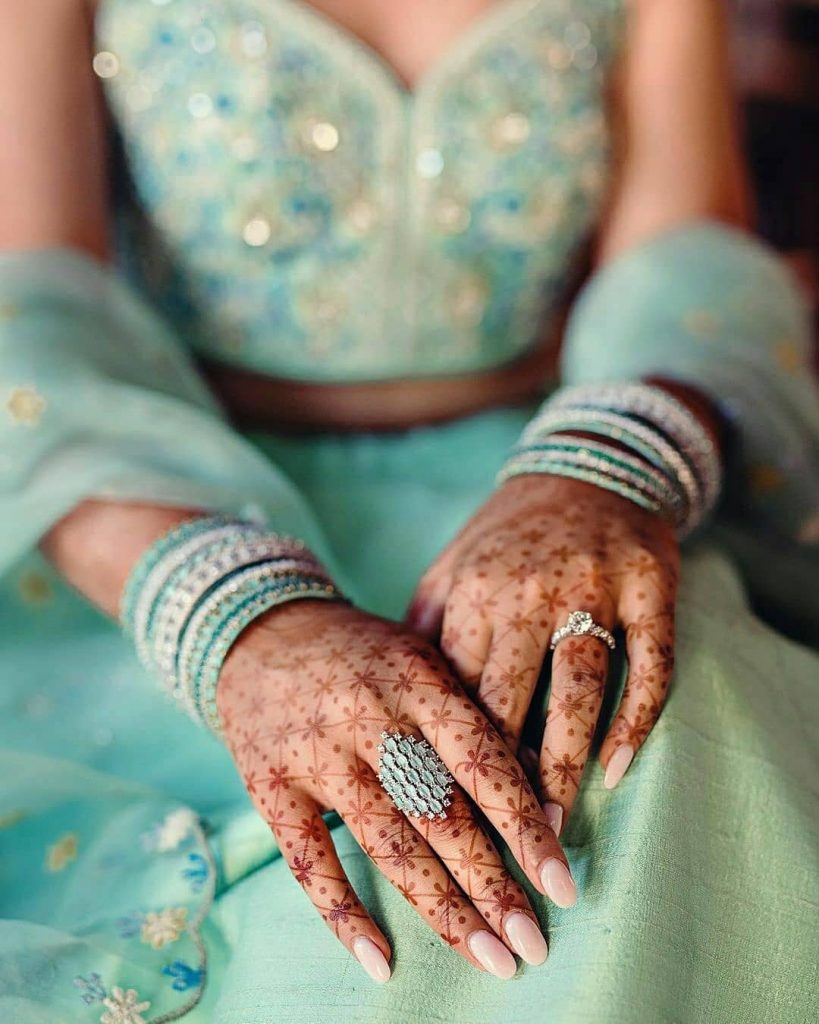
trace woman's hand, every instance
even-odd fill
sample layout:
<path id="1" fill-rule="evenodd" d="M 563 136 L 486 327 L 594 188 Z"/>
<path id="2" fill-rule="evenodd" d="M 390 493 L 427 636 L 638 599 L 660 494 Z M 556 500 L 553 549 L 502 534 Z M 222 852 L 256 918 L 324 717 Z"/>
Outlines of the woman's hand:
<path id="1" fill-rule="evenodd" d="M 254 804 L 269 823 L 294 874 L 331 929 L 377 981 L 389 978 L 390 945 L 354 894 L 336 853 L 321 812 L 336 809 L 366 853 L 433 929 L 471 963 L 506 979 L 515 972 L 515 961 L 496 935 L 531 964 L 544 961 L 547 949 L 524 891 L 512 878 L 476 816 L 473 800 L 503 837 L 534 887 L 565 907 L 575 901 L 574 886 L 562 851 L 519 765 L 493 727 L 456 683 L 436 650 L 403 628 L 340 603 L 300 601 L 279 608 L 253 623 L 230 652 L 222 671 L 217 698 L 227 741 Z M 378 746 L 384 729 L 426 738 L 457 780 L 452 804 L 444 821 L 409 818 L 397 810 L 378 782 Z"/>
<path id="2" fill-rule="evenodd" d="M 553 630 L 565 624 L 571 610 L 584 610 L 609 631 L 619 624 L 625 628 L 629 672 L 621 703 L 599 753 L 609 789 L 619 781 L 659 715 L 673 668 L 674 612 L 679 563 L 677 543 L 670 527 L 654 514 L 594 485 L 554 476 L 532 474 L 511 479 L 498 490 L 424 575 L 408 615 L 408 625 L 429 638 L 441 637 L 441 647 L 467 689 L 486 712 L 512 750 L 517 751 L 524 722 Z M 608 669 L 608 648 L 599 639 L 583 636 L 564 639 L 554 651 L 550 695 L 540 758 L 540 778 L 546 813 L 558 835 L 574 802 L 600 711 Z"/>

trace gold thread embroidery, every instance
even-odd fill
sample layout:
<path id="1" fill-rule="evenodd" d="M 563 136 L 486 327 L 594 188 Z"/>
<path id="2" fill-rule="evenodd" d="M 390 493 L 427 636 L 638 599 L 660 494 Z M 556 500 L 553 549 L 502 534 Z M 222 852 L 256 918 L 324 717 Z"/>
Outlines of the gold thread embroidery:
<path id="1" fill-rule="evenodd" d="M 34 388 L 20 387 L 14 389 L 5 404 L 6 409 L 13 422 L 19 425 L 34 426 L 38 425 L 47 404 L 45 398 Z"/>
<path id="2" fill-rule="evenodd" d="M 18 594 L 23 602 L 30 605 L 43 605 L 52 600 L 54 593 L 51 583 L 45 575 L 36 570 L 31 570 L 24 573 L 19 579 L 17 585 Z"/>
<path id="3" fill-rule="evenodd" d="M 70 863 L 76 860 L 78 853 L 78 839 L 76 833 L 71 832 L 65 834 L 53 844 L 47 848 L 45 866 L 46 870 L 50 873 L 61 872 Z"/>

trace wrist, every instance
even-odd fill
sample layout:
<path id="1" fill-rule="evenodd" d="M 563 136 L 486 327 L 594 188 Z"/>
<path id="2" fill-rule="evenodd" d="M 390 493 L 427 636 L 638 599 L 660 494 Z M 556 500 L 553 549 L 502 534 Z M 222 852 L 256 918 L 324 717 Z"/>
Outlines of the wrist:
<path id="1" fill-rule="evenodd" d="M 683 537 L 695 529 L 712 509 L 718 497 L 721 480 L 721 459 L 712 433 L 700 419 L 708 414 L 706 402 L 694 394 L 681 401 L 671 390 L 649 382 L 606 382 L 563 388 L 549 398 L 525 430 L 498 477 L 499 484 L 516 475 L 546 474 L 565 477 L 605 489 L 667 520 Z M 700 417 L 690 407 L 690 403 L 702 410 Z"/>
<path id="2" fill-rule="evenodd" d="M 183 522 L 204 514 L 197 510 L 92 500 L 86 500 L 79 504 L 59 521 L 45 534 L 40 543 L 41 551 L 70 584 L 113 619 L 117 616 L 120 596 L 128 576 L 141 557 L 158 539 Z"/>
<path id="3" fill-rule="evenodd" d="M 259 524 L 222 516 L 199 516 L 174 528 L 150 547 L 134 567 L 126 583 L 121 599 L 121 619 L 124 630 L 133 637 L 142 665 L 160 679 L 165 690 L 197 721 L 218 735 L 222 730 L 216 702 L 216 687 L 225 659 L 238 638 L 258 619 L 278 607 L 300 601 L 335 601 L 342 597 L 317 559 L 298 539 L 270 533 Z"/>

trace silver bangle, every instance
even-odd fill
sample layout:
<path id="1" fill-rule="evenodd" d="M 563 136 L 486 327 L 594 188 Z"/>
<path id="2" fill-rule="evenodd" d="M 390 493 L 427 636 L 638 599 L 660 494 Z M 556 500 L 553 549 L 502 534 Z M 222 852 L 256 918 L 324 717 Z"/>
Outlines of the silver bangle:
<path id="1" fill-rule="evenodd" d="M 176 699 L 184 703 L 191 714 L 196 717 L 189 691 L 192 678 L 191 664 L 205 629 L 227 599 L 241 593 L 251 596 L 265 580 L 273 579 L 275 576 L 298 572 L 325 580 L 329 585 L 332 581 L 316 560 L 305 565 L 303 561 L 297 569 L 294 565 L 285 567 L 276 561 L 248 567 L 228 577 L 209 594 L 195 610 L 177 641 L 178 645 L 174 663 L 164 677 L 165 686 Z"/>
<path id="2" fill-rule="evenodd" d="M 548 470 L 539 470 L 561 475 L 560 470 L 553 467 L 576 466 L 592 470 L 612 480 L 622 482 L 648 498 L 659 506 L 664 517 L 678 527 L 687 513 L 687 507 L 682 500 L 680 493 L 667 484 L 666 479 L 654 468 L 643 465 L 640 469 L 617 466 L 584 447 L 575 452 L 552 449 L 547 445 L 537 449 L 529 449 L 513 455 L 509 460 L 501 475 L 509 470 L 539 472 L 538 467 L 548 465 Z"/>
<path id="3" fill-rule="evenodd" d="M 722 474 L 719 454 L 709 433 L 696 417 L 685 405 L 664 389 L 650 384 L 633 382 L 580 385 L 564 389 L 554 397 L 553 407 L 558 408 L 567 405 L 587 404 L 616 411 L 635 414 L 647 420 L 668 434 L 693 466 L 703 492 L 703 505 L 706 510 L 712 508 L 718 497 Z"/>
<path id="4" fill-rule="evenodd" d="M 537 442 L 552 433 L 570 430 L 587 430 L 594 433 L 596 425 L 602 425 L 608 428 L 605 435 L 635 449 L 660 468 L 667 466 L 675 475 L 685 495 L 689 510 L 687 520 L 680 526 L 680 532 L 684 534 L 694 528 L 704 514 L 704 496 L 699 483 L 687 461 L 674 446 L 657 430 L 635 421 L 624 415 L 606 410 L 571 406 L 552 409 L 547 407 L 543 413 L 538 414 L 524 431 L 521 440 L 521 447 Z"/>
<path id="5" fill-rule="evenodd" d="M 226 547 L 214 553 L 213 559 L 206 561 L 171 587 L 171 591 L 163 601 L 156 617 L 152 647 L 154 666 L 162 677 L 168 677 L 172 670 L 180 634 L 194 609 L 213 586 L 219 581 L 244 567 L 275 559 L 293 557 L 293 546 L 273 535 L 251 540 L 243 540 L 235 546 Z M 304 550 L 299 542 L 298 551 Z"/>
<path id="6" fill-rule="evenodd" d="M 133 633 L 138 655 L 142 664 L 149 668 L 153 667 L 148 640 L 149 628 L 157 600 L 173 575 L 199 553 L 221 542 L 225 544 L 248 537 L 263 537 L 262 529 L 254 525 L 233 522 L 219 526 L 196 535 L 164 556 L 150 573 L 139 591 L 135 604 Z"/>

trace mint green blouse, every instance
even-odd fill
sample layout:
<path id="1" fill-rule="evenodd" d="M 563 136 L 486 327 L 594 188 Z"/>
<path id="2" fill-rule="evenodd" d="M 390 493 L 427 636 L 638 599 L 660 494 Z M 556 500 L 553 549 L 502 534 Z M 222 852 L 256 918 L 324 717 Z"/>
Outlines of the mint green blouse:
<path id="1" fill-rule="evenodd" d="M 476 371 L 509 361 L 527 349 L 555 306 L 600 209 L 608 175 L 609 141 L 603 95 L 623 20 L 622 0 L 506 0 L 479 18 L 409 91 L 371 48 L 299 0 L 101 0 L 94 67 L 102 80 L 123 141 L 141 216 L 124 218 L 123 249 L 142 289 L 197 352 L 217 360 L 280 376 L 321 380 L 384 378 Z"/>

